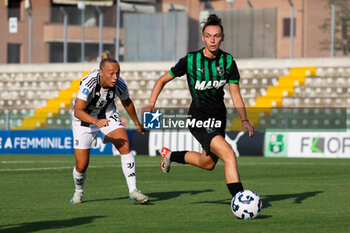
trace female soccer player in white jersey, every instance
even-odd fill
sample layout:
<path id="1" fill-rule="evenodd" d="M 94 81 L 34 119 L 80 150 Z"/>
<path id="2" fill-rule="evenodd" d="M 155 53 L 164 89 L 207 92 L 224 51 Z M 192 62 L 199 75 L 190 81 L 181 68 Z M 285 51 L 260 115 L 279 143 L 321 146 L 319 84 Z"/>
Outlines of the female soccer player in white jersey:
<path id="1" fill-rule="evenodd" d="M 99 68 L 85 76 L 81 81 L 74 108 L 72 115 L 72 126 L 74 141 L 74 151 L 76 160 L 76 164 L 73 170 L 73 177 L 75 185 L 75 192 L 70 203 L 81 203 L 84 192 L 84 182 L 86 178 L 86 172 L 89 163 L 90 149 L 96 142 L 98 132 L 100 132 L 104 139 L 104 143 L 111 141 L 120 153 L 122 169 L 124 174 L 129 191 L 129 199 L 133 202 L 143 203 L 148 201 L 148 197 L 140 192 L 136 187 L 136 176 L 135 159 L 130 150 L 128 136 L 116 109 L 114 102 L 115 98 L 119 97 L 124 107 L 136 126 L 139 132 L 143 134 L 144 130 L 137 117 L 133 103 L 129 97 L 128 89 L 124 80 L 120 76 L 120 65 L 115 59 L 111 58 L 109 54 L 105 53 L 102 56 Z"/>
<path id="2" fill-rule="evenodd" d="M 168 173 L 170 168 L 170 163 L 175 162 L 197 166 L 203 169 L 209 170 L 213 170 L 219 158 L 224 161 L 224 168 L 225 178 L 228 189 L 232 196 L 244 189 L 240 181 L 235 154 L 231 147 L 225 140 L 226 116 L 226 108 L 224 102 L 224 84 L 229 83 L 230 93 L 236 109 L 240 116 L 244 131 L 249 131 L 249 136 L 253 137 L 254 133 L 254 129 L 248 120 L 244 103 L 240 94 L 239 81 L 240 76 L 234 59 L 230 54 L 220 50 L 220 45 L 224 38 L 223 26 L 220 18 L 214 14 L 209 16 L 202 29 L 202 37 L 205 47 L 197 51 L 188 53 L 185 57 L 181 58 L 169 71 L 158 79 L 153 89 L 148 105 L 143 108 L 143 111 L 153 110 L 157 99 L 165 84 L 177 77 L 187 74 L 187 81 L 192 98 L 192 102 L 189 111 L 189 119 L 202 122 L 209 119 L 214 119 L 221 122 L 213 127 L 189 127 L 190 132 L 199 142 L 203 148 L 202 153 L 191 151 L 175 151 L 171 152 L 168 148 L 163 148 L 161 152 L 162 155 L 161 168 L 164 173 Z"/>

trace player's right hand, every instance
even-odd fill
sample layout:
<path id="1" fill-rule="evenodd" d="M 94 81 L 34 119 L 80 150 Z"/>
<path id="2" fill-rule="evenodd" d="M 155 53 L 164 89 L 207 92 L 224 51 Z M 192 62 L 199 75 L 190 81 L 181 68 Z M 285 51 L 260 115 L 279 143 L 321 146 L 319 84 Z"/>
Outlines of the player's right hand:
<path id="1" fill-rule="evenodd" d="M 103 119 L 97 119 L 94 124 L 98 127 L 100 128 L 105 127 L 109 125 L 109 121 L 111 120 Z"/>
<path id="2" fill-rule="evenodd" d="M 254 135 L 254 128 L 252 124 L 248 121 L 243 121 L 242 124 L 243 131 L 246 132 L 248 131 L 249 132 L 249 136 L 251 139 Z"/>

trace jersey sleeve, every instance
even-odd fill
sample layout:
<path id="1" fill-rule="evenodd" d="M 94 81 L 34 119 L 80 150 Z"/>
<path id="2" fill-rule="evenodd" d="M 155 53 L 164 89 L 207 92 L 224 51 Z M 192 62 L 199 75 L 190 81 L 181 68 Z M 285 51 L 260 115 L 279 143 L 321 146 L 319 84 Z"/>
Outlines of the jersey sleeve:
<path id="1" fill-rule="evenodd" d="M 229 80 L 228 79 L 229 84 L 235 83 L 233 84 L 238 84 L 240 79 L 240 75 L 238 69 L 238 68 L 234 59 L 232 59 L 232 62 L 230 71 Z"/>
<path id="2" fill-rule="evenodd" d="M 87 101 L 88 99 L 89 93 L 90 95 L 97 82 L 97 78 L 96 78 L 98 74 L 98 70 L 96 70 L 83 77 L 81 82 L 80 85 L 79 90 L 77 94 L 77 98 Z"/>
<path id="3" fill-rule="evenodd" d="M 176 64 L 169 70 L 169 73 L 174 77 L 178 77 L 182 76 L 187 73 L 187 56 L 180 58 Z"/>
<path id="4" fill-rule="evenodd" d="M 127 100 L 125 99 L 129 98 L 129 94 L 127 85 L 125 81 L 120 77 L 119 77 L 115 87 L 116 89 L 116 94 L 120 99 L 121 100 Z"/>

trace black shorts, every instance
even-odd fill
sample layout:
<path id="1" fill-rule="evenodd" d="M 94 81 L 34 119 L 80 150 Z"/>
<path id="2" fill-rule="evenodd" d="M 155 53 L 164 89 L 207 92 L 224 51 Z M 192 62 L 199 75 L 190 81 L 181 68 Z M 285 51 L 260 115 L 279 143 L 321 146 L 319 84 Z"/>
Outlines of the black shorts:
<path id="1" fill-rule="evenodd" d="M 191 123 L 195 122 L 195 124 L 189 124 L 189 129 L 191 133 L 197 140 L 201 145 L 202 147 L 206 152 L 207 156 L 209 155 L 213 155 L 214 154 L 210 152 L 210 145 L 211 141 L 215 136 L 220 135 L 224 137 L 225 138 L 226 121 L 226 117 L 224 116 L 217 116 L 207 115 L 201 114 L 192 110 L 190 110 L 188 114 L 190 116 L 189 118 Z M 198 121 L 203 122 L 203 124 L 197 124 Z"/>

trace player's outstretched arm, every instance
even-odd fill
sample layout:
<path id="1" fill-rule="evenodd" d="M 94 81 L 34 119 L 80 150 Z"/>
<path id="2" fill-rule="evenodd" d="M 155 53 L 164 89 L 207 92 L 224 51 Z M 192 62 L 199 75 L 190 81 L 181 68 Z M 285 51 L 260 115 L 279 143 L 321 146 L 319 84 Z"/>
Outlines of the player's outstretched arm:
<path id="1" fill-rule="evenodd" d="M 131 99 L 129 98 L 126 99 L 121 101 L 123 106 L 134 123 L 137 128 L 139 132 L 143 134 L 144 133 L 144 129 L 141 123 L 140 123 L 138 118 L 136 112 L 134 105 Z"/>
<path id="2" fill-rule="evenodd" d="M 150 111 L 154 110 L 154 107 L 156 103 L 157 99 L 163 88 L 166 84 L 174 78 L 168 71 L 167 73 L 161 76 L 156 82 L 153 88 L 148 104 L 142 108 L 142 112 L 146 111 Z"/>
<path id="3" fill-rule="evenodd" d="M 241 119 L 242 125 L 244 132 L 249 131 L 249 137 L 253 137 L 254 135 L 254 129 L 251 123 L 249 122 L 248 117 L 246 111 L 245 105 L 244 103 L 241 95 L 240 92 L 239 84 L 229 84 L 229 87 L 232 100 L 234 104 L 235 108 L 239 115 Z"/>

